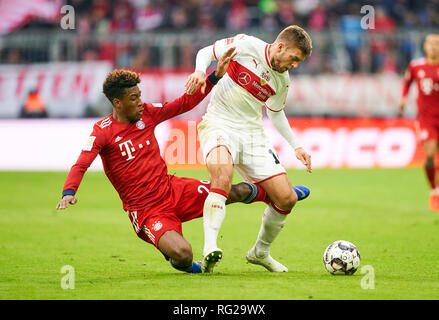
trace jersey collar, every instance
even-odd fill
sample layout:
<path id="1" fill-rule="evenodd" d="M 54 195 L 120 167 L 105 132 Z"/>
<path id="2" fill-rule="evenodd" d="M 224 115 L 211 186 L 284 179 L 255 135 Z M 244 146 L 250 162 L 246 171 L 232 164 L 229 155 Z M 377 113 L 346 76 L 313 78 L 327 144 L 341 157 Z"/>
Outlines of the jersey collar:
<path id="1" fill-rule="evenodd" d="M 267 44 L 265 48 L 265 56 L 266 62 L 271 69 L 272 69 L 271 62 L 270 64 L 269 56 L 268 51 L 269 53 L 269 49 L 271 46 L 271 44 Z"/>

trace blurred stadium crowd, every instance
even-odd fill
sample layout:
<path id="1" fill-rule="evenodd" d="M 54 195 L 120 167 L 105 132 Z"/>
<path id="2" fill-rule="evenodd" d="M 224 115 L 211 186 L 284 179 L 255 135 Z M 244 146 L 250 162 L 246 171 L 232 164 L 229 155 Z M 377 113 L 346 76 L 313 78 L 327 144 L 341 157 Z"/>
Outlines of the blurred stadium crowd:
<path id="1" fill-rule="evenodd" d="M 416 27 L 439 27 L 439 1 L 411 0 L 385 0 L 359 1 L 335 0 L 188 0 L 184 1 L 170 0 L 96 0 L 92 1 L 82 0 L 70 0 L 66 2 L 75 8 L 80 20 L 80 32 L 96 31 L 105 33 L 112 32 L 127 32 L 142 31 L 154 29 L 165 29 L 173 31 L 187 29 L 210 30 L 226 29 L 235 32 L 257 28 L 262 28 L 276 31 L 291 24 L 298 24 L 310 30 L 320 31 L 330 27 L 335 27 L 341 23 L 347 15 L 359 15 L 361 5 L 371 5 L 378 8 L 376 26 L 377 31 L 383 31 L 392 32 L 396 26 L 411 28 Z"/>
<path id="2" fill-rule="evenodd" d="M 7 64 L 59 61 L 92 61 L 109 60 L 114 66 L 134 69 L 157 67 L 192 68 L 197 50 L 201 47 L 210 44 L 216 39 L 240 33 L 252 34 L 270 42 L 283 27 L 296 23 L 310 32 L 314 42 L 314 54 L 297 71 L 304 74 L 318 74 L 348 72 L 359 73 L 402 73 L 411 59 L 422 54 L 423 37 L 427 31 L 439 28 L 439 0 L 377 0 L 359 1 L 335 0 L 112 0 L 68 0 L 63 2 L 75 8 L 75 30 L 60 30 L 59 21 L 49 22 L 34 20 L 5 36 L 0 51 L 0 63 Z M 360 24 L 363 15 L 360 8 L 364 5 L 372 5 L 375 11 L 375 29 L 364 30 Z M 25 36 L 28 32 L 34 32 L 32 38 L 41 38 L 39 44 L 32 46 Z M 62 39 L 54 37 L 51 32 L 64 32 Z M 8 37 L 16 38 L 15 45 L 8 45 Z M 46 45 L 47 38 L 54 42 Z"/>

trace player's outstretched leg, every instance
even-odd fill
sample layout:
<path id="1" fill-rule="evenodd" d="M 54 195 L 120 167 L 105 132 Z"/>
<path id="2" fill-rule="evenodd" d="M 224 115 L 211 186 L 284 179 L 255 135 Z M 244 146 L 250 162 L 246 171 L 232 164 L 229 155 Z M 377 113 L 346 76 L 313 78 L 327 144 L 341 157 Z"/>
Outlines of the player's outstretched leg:
<path id="1" fill-rule="evenodd" d="M 157 247 L 165 256 L 169 258 L 169 261 L 172 267 L 180 271 L 191 273 L 201 273 L 201 262 L 194 262 L 193 259 L 192 249 L 190 244 L 180 233 L 175 230 L 168 230 L 159 239 Z"/>
<path id="2" fill-rule="evenodd" d="M 247 182 L 243 182 L 233 186 L 228 198 L 226 204 L 237 202 L 242 202 L 248 204 L 261 201 L 269 204 L 270 200 L 265 191 L 259 186 L 253 183 Z M 310 194 L 310 189 L 305 186 L 294 186 L 293 189 L 296 194 L 299 201 L 306 199 Z"/>
<path id="3" fill-rule="evenodd" d="M 177 270 L 189 273 L 202 273 L 201 264 L 201 262 L 192 261 L 192 264 L 189 266 L 184 267 L 177 265 L 174 264 L 172 260 L 173 259 L 169 259 L 171 266 Z"/>

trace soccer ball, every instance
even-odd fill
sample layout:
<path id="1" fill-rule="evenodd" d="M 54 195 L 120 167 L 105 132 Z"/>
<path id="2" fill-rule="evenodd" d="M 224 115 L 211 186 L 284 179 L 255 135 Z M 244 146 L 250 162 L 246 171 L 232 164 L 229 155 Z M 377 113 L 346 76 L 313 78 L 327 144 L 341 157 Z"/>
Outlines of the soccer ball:
<path id="1" fill-rule="evenodd" d="M 323 257 L 323 261 L 326 269 L 329 273 L 334 274 L 342 274 L 351 275 L 355 273 L 358 268 L 360 264 L 360 254 L 358 250 L 355 245 L 347 241 L 340 240 L 334 242 L 327 247 L 324 253 Z"/>

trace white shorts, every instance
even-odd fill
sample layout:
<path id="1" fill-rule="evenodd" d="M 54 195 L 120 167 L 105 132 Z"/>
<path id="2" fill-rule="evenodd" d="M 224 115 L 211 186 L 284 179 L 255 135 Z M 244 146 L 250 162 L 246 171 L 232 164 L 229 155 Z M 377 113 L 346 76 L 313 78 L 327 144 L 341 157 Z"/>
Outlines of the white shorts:
<path id="1" fill-rule="evenodd" d="M 203 120 L 198 124 L 198 132 L 200 141 L 200 145 L 203 153 L 204 161 L 213 149 L 221 146 L 225 146 L 231 155 L 234 167 L 240 176 L 246 181 L 257 183 L 262 182 L 278 175 L 286 173 L 270 140 L 262 129 L 253 129 L 233 128 L 219 124 L 214 125 L 210 122 Z"/>

